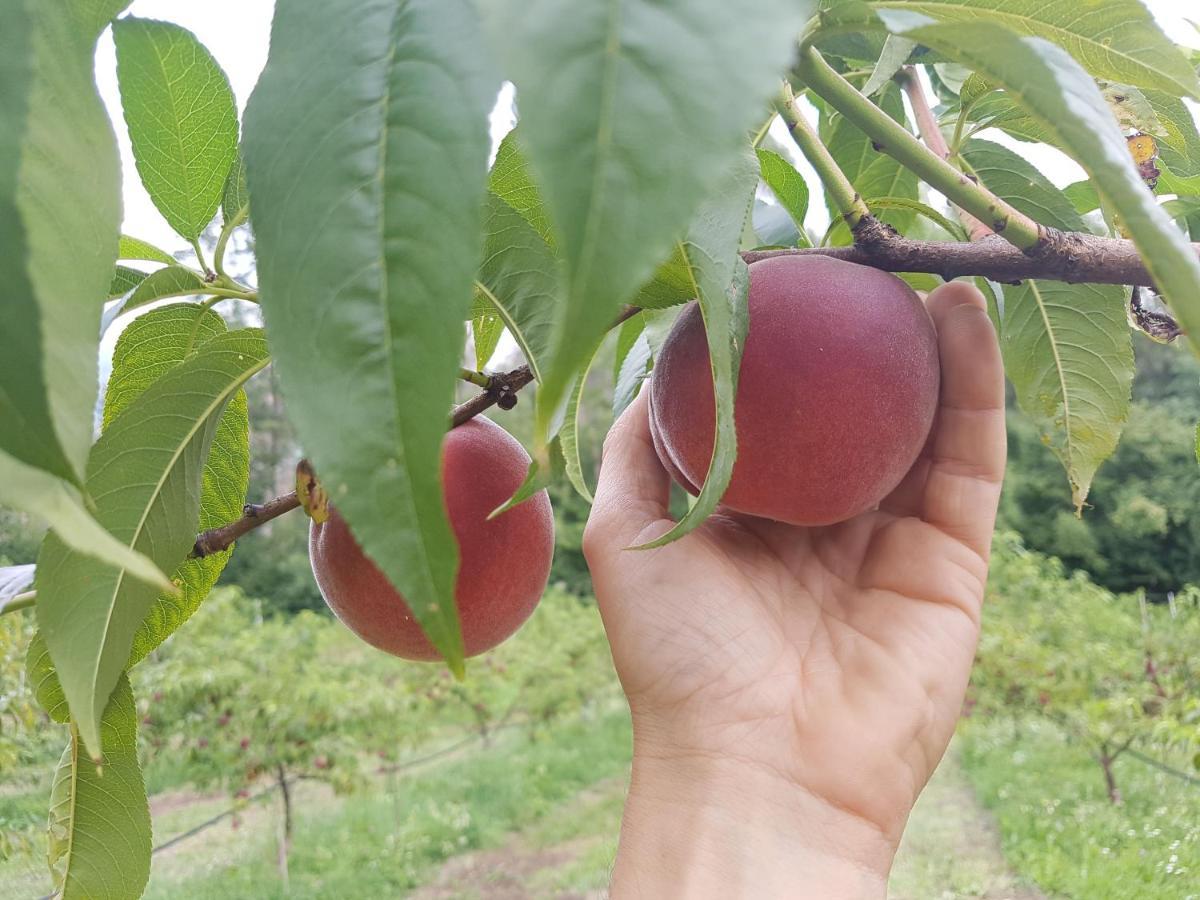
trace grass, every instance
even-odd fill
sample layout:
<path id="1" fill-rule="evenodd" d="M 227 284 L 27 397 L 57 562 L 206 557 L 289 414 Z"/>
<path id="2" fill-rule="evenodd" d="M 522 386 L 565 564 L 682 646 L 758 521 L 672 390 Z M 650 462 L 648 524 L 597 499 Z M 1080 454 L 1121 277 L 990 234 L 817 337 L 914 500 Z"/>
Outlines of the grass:
<path id="1" fill-rule="evenodd" d="M 1200 790 L 1126 756 L 1116 761 L 1116 778 L 1126 802 L 1115 807 L 1107 798 L 1100 768 L 1082 748 L 1046 722 L 1022 723 L 1017 741 L 1011 723 L 969 721 L 962 729 L 960 745 L 964 765 L 981 799 L 996 817 L 1006 858 L 1021 875 L 1037 883 L 1049 895 L 1092 900 L 1124 900 L 1153 897 L 1157 900 L 1200 900 Z"/>
<path id="2" fill-rule="evenodd" d="M 956 741 L 920 797 L 906 828 L 889 883 L 889 900 L 963 900 L 979 898 L 1022 899 L 1039 896 L 1012 873 L 1000 851 L 993 823 L 980 807 L 962 766 Z"/>
<path id="3" fill-rule="evenodd" d="M 368 790 L 341 797 L 312 782 L 298 785 L 290 893 L 285 893 L 275 866 L 277 799 L 247 807 L 236 831 L 227 820 L 156 859 L 147 897 L 197 900 L 405 895 L 417 888 L 421 899 L 501 896 L 506 886 L 534 899 L 603 890 L 611 872 L 628 772 L 631 734 L 624 711 L 586 720 L 553 723 L 535 739 L 515 730 L 498 737 L 493 747 L 474 747 L 408 773 L 373 780 Z M 1118 761 L 1117 774 L 1128 800 L 1121 808 L 1108 804 L 1098 766 L 1054 729 L 1039 723 L 1024 725 L 1015 743 L 1011 724 L 970 720 L 923 796 L 909 823 L 889 888 L 891 900 L 1033 900 L 1037 898 L 1200 900 L 1200 791 L 1132 760 Z M 156 839 L 161 842 L 225 806 L 228 799 L 171 791 L 154 797 Z M 28 860 L 28 875 L 12 862 L 0 867 L 0 896 L 39 896 L 47 880 L 42 862 Z M 45 797 L 5 797 L 10 816 L 28 816 Z"/>
<path id="4" fill-rule="evenodd" d="M 157 864 L 146 897 L 155 898 L 187 897 L 191 900 L 238 898 L 304 898 L 357 896 L 395 896 L 427 880 L 444 859 L 473 850 L 499 845 L 514 831 L 535 823 L 590 785 L 625 772 L 630 756 L 630 731 L 626 712 L 589 721 L 553 725 L 541 739 L 532 742 L 523 735 L 511 735 L 490 750 L 419 772 L 415 777 L 374 784 L 373 790 L 344 799 L 298 806 L 292 858 L 290 893 L 285 895 L 275 864 L 275 843 L 267 828 L 256 839 L 241 841 L 236 851 L 213 859 L 200 874 L 174 873 Z"/>

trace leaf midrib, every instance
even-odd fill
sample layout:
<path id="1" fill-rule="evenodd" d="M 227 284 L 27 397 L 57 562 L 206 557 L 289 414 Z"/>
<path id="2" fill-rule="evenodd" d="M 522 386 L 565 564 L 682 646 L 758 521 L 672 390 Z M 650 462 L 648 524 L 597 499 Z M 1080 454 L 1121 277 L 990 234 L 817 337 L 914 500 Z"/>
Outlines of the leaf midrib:
<path id="1" fill-rule="evenodd" d="M 197 195 L 192 182 L 192 168 L 188 163 L 188 159 L 182 135 L 181 120 L 177 104 L 177 92 L 174 90 L 166 69 L 165 60 L 159 52 L 158 43 L 151 39 L 150 44 L 161 72 L 166 89 L 171 99 L 173 118 L 171 131 L 176 140 L 179 150 L 179 158 L 182 163 L 182 175 L 187 189 L 185 201 L 189 215 L 189 230 L 197 215 L 193 204 Z M 168 31 L 168 41 L 173 41 L 176 36 Z"/>
<path id="2" fill-rule="evenodd" d="M 378 298 L 385 327 L 382 329 L 385 355 L 392 373 L 387 380 L 393 414 L 390 428 L 399 455 L 406 456 L 407 449 L 401 424 L 403 416 L 401 394 L 396 378 L 395 350 L 391 330 L 392 316 L 389 301 L 390 296 L 387 252 L 386 177 L 388 162 L 393 69 L 396 61 L 396 46 L 395 33 L 402 14 L 397 7 L 390 29 L 393 39 L 389 41 L 384 68 L 384 90 L 381 99 L 381 135 L 379 151 L 379 174 L 381 198 L 378 216 L 378 231 L 380 254 L 380 289 Z M 438 584 L 430 559 L 430 548 L 424 528 L 418 527 L 416 531 L 422 546 L 421 561 L 427 583 L 440 613 L 446 607 L 442 600 L 449 599 L 451 610 L 456 610 L 453 599 L 439 596 Z M 413 522 L 419 519 L 410 479 L 410 488 L 407 492 L 407 503 Z M 439 631 L 445 632 L 444 622 L 438 621 Z M 406 466 L 397 466 L 398 471 L 407 471 Z"/>
<path id="3" fill-rule="evenodd" d="M 596 234 L 602 223 L 604 207 L 603 176 L 607 171 L 611 156 L 616 84 L 621 46 L 620 37 L 622 0 L 609 0 L 609 29 L 603 55 L 605 61 L 602 76 L 596 128 L 596 162 L 593 172 L 587 216 L 585 223 L 579 268 L 573 273 L 572 284 L 573 291 L 579 282 L 586 284 L 590 281 L 596 246 Z"/>
<path id="4" fill-rule="evenodd" d="M 1066 454 L 1068 458 L 1068 476 L 1075 482 L 1074 463 L 1074 450 L 1075 444 L 1072 432 L 1072 417 L 1065 369 L 1059 349 L 1055 330 L 1052 326 L 1038 282 L 1032 279 L 1027 282 L 1031 293 L 1035 300 L 1047 334 L 1062 396 L 1064 423 L 1064 428 L 1066 439 Z"/>
<path id="5" fill-rule="evenodd" d="M 200 429 L 220 406 L 255 374 L 267 365 L 269 358 L 265 356 L 260 362 L 243 371 L 220 392 L 206 408 L 203 415 L 197 418 L 189 428 L 184 439 L 180 441 L 172 453 L 169 463 L 156 483 L 151 496 L 144 508 L 128 545 L 130 549 L 135 549 L 152 509 L 155 505 L 169 476 L 175 469 L 179 459 Z M 124 578 L 128 570 L 122 567 L 118 572 L 109 601 L 103 629 L 104 638 L 96 655 L 90 687 L 94 699 L 101 665 L 104 657 L 112 622 Z"/>
<path id="6" fill-rule="evenodd" d="M 539 384 L 542 380 L 540 367 L 527 340 L 513 316 L 500 299 L 485 284 L 477 280 L 474 287 L 486 297 L 520 346 L 532 373 Z"/>
<path id="7" fill-rule="evenodd" d="M 65 896 L 67 888 L 71 875 L 71 868 L 74 857 L 75 817 L 78 794 L 78 749 L 80 740 L 76 725 L 72 722 L 69 729 L 70 733 L 69 741 L 70 753 L 70 783 L 68 808 L 69 812 L 68 821 L 69 825 L 65 856 L 66 864 L 63 870 L 62 884 L 59 888 L 59 893 Z"/>

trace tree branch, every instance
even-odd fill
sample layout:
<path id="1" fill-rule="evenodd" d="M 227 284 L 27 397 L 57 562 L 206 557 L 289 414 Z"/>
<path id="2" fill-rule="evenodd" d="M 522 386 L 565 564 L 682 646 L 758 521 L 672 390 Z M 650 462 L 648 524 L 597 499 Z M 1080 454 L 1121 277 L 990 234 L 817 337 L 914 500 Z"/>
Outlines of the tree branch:
<path id="1" fill-rule="evenodd" d="M 300 507 L 300 500 L 294 491 L 261 504 L 247 504 L 243 509 L 242 517 L 227 525 L 205 531 L 198 535 L 191 553 L 190 558 L 202 558 L 226 550 L 238 539 L 252 530 L 292 510 Z"/>
<path id="2" fill-rule="evenodd" d="M 494 405 L 499 405 L 501 409 L 511 409 L 517 402 L 516 394 L 535 379 L 529 366 L 522 366 L 510 372 L 490 376 L 490 385 L 475 397 L 455 407 L 452 414 L 452 428 L 460 425 Z"/>
<path id="3" fill-rule="evenodd" d="M 1112 284 L 1153 287 L 1154 283 L 1132 241 L 1046 229 L 1043 243 L 1026 253 L 995 234 L 970 243 L 909 240 L 872 218 L 870 228 L 860 228 L 855 246 L 751 251 L 740 254 L 747 263 L 782 255 L 824 255 L 893 272 L 931 273 L 948 280 L 963 276 L 982 276 L 1001 283 L 1014 283 L 1034 278 L 1072 283 Z M 1200 258 L 1200 244 L 1192 245 Z"/>
<path id="4" fill-rule="evenodd" d="M 807 46 L 800 52 L 799 73 L 811 90 L 872 139 L 878 149 L 891 156 L 957 205 L 987 224 L 997 233 L 1020 249 L 1036 248 L 1048 238 L 1045 228 L 950 165 L 946 160 L 931 152 L 902 125 L 898 123 L 865 97 L 831 67 L 813 47 Z"/>

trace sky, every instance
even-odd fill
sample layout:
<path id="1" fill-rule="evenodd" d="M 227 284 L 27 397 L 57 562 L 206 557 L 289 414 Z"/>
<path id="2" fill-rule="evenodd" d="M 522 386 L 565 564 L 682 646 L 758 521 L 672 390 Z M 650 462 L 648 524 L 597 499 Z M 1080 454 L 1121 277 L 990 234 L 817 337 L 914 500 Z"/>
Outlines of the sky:
<path id="1" fill-rule="evenodd" d="M 202 3 L 179 0 L 135 0 L 128 10 L 131 15 L 169 20 L 193 31 L 227 72 L 239 106 L 242 110 L 267 59 L 273 0 L 206 0 Z M 123 124 L 116 74 L 115 54 L 110 30 L 100 39 L 96 67 L 97 83 L 115 124 L 120 145 L 124 174 L 124 233 L 147 240 L 171 252 L 188 250 L 185 242 L 174 233 L 158 213 L 137 177 L 127 133 Z M 1200 48 L 1200 36 L 1186 19 L 1200 20 L 1197 0 L 1145 0 L 1169 37 L 1181 44 Z M 1061 186 L 1079 179 L 1083 174 L 1077 165 L 1054 148 L 1015 142 L 990 130 L 980 135 L 1012 146 Z M 513 124 L 511 87 L 503 90 L 492 119 L 493 138 L 496 143 Z M 813 202 L 808 225 L 819 234 L 829 221 L 822 204 Z M 811 185 L 818 184 L 813 172 L 796 152 L 795 160 Z M 776 120 L 773 133 L 785 143 L 791 143 L 781 122 Z"/>

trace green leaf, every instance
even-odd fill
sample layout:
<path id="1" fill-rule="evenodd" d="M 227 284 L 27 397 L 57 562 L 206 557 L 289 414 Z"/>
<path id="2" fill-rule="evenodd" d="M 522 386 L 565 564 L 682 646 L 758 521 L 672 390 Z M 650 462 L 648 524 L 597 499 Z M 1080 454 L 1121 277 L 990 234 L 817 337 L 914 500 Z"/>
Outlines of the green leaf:
<path id="1" fill-rule="evenodd" d="M 121 235 L 119 240 L 118 259 L 139 260 L 161 262 L 170 265 L 176 265 L 176 261 L 171 255 L 150 243 L 130 236 Z"/>
<path id="2" fill-rule="evenodd" d="M 1031 280 L 1006 289 L 1001 347 L 1008 376 L 1014 385 L 1021 408 L 1036 422 L 1044 440 L 1066 468 L 1076 509 L 1081 511 L 1097 467 L 1114 451 L 1128 414 L 1134 364 L 1126 319 L 1124 289 L 1119 286 L 1076 284 Z"/>
<path id="3" fill-rule="evenodd" d="M 124 312 L 167 298 L 202 294 L 208 284 L 195 272 L 182 266 L 171 265 L 144 276 L 124 305 Z"/>
<path id="4" fill-rule="evenodd" d="M 1070 231 L 1087 231 L 1086 227 L 1070 199 L 1032 165 L 1011 150 L 999 144 L 981 139 L 972 139 L 963 146 L 961 154 L 979 180 L 994 193 L 1011 202 L 1022 212 L 1043 224 Z"/>
<path id="5" fill-rule="evenodd" d="M 837 163 L 861 197 L 892 197 L 918 201 L 919 194 L 918 177 L 890 156 L 875 148 L 871 139 L 837 112 L 820 104 L 819 134 Z M 899 87 L 891 83 L 876 99 L 877 105 L 898 122 L 904 122 L 904 108 Z M 884 211 L 878 217 L 902 233 L 907 232 L 914 220 L 914 214 L 907 210 Z M 842 217 L 826 197 L 832 222 Z M 849 242 L 848 232 L 844 232 L 843 244 Z"/>
<path id="6" fill-rule="evenodd" d="M 0 38 L 0 175 L 0 282 L 4 287 L 0 340 L 5 356 L 0 374 L 0 451 L 28 465 L 80 485 L 92 434 L 92 413 L 96 396 L 100 309 L 113 275 L 120 223 L 120 169 L 115 137 L 94 83 L 94 47 L 100 30 L 83 8 L 63 3 L 7 3 Z M 55 490 L 40 493 L 57 504 Z M 38 492 L 26 490 L 23 497 L 36 500 Z"/>
<path id="7" fill-rule="evenodd" d="M 39 704 L 52 720 L 59 723 L 67 723 L 70 717 L 66 698 L 59 681 L 48 649 L 40 632 L 36 632 L 29 645 L 26 656 L 26 673 L 29 684 Z"/>
<path id="8" fill-rule="evenodd" d="M 734 160 L 794 54 L 798 34 L 815 3 L 792 0 L 761 0 L 757 3 L 722 0 L 626 0 L 605 4 L 581 4 L 567 0 L 485 0 L 480 7 L 520 100 L 521 140 L 537 179 L 563 263 L 563 299 L 550 358 L 537 394 L 535 443 L 543 447 L 576 373 L 623 303 L 629 302 L 669 252 L 708 188 Z"/>
<path id="9" fill-rule="evenodd" d="M 504 201 L 521 215 L 541 238 L 550 246 L 554 246 L 554 237 L 536 184 L 533 179 L 519 142 L 520 128 L 509 132 L 501 142 L 489 176 L 489 190 Z"/>
<path id="10" fill-rule="evenodd" d="M 237 109 L 228 78 L 213 57 L 190 31 L 171 23 L 127 16 L 113 24 L 118 78 L 124 114 L 139 175 L 154 204 L 172 228 L 186 239 L 195 241 L 217 212 L 227 176 L 236 157 L 238 136 Z"/>
<path id="11" fill-rule="evenodd" d="M 223 410 L 247 380 L 269 362 L 262 334 L 258 329 L 245 329 L 212 338 L 187 360 L 165 372 L 108 425 L 89 456 L 87 488 L 95 503 L 97 520 L 128 547 L 144 552 L 162 570 L 175 572 L 193 546 L 199 518 L 203 468 Z M 103 565 L 70 549 L 53 531 L 44 540 L 38 561 L 36 606 L 39 623 L 85 743 L 99 756 L 99 718 L 111 692 L 129 659 L 134 637 L 157 597 L 158 589 L 126 579 L 124 570 Z"/>
<path id="12" fill-rule="evenodd" d="M 614 419 L 620 416 L 638 394 L 651 367 L 652 352 L 649 340 L 645 333 L 647 312 L 641 312 L 622 323 L 618 332 L 614 363 L 612 409 Z"/>
<path id="13" fill-rule="evenodd" d="M 552 465 L 542 466 L 537 459 L 532 459 L 525 479 L 510 498 L 489 513 L 488 520 L 494 519 L 548 487 L 552 480 L 553 472 Z M 559 454 L 556 452 L 551 455 L 551 461 Z M 557 438 L 551 441 L 552 445 L 558 443 Z"/>
<path id="14" fill-rule="evenodd" d="M 129 680 L 122 674 L 100 722 L 106 751 L 102 770 L 88 760 L 74 726 L 52 782 L 48 827 L 48 859 L 55 886 L 63 900 L 125 900 L 141 896 L 149 877 L 151 852 L 151 824 L 146 792 L 137 753 L 137 711 Z"/>
<path id="15" fill-rule="evenodd" d="M 1118 213 L 1138 248 L 1153 279 L 1189 335 L 1200 335 L 1200 262 L 1190 244 L 1160 208 L 1136 170 L 1124 139 L 1095 83 L 1063 49 L 1038 38 L 1018 37 L 1009 32 L 985 25 L 919 26 L 903 33 L 979 70 L 1011 91 L 1054 134 L 1055 144 L 1068 150 L 1089 175 L 1101 198 Z"/>
<path id="16" fill-rule="evenodd" d="M 643 285 L 633 300 L 633 304 L 644 309 L 664 309 L 694 300 L 694 288 L 688 264 L 677 244 L 673 249 L 670 257 L 658 267 L 650 281 Z"/>
<path id="17" fill-rule="evenodd" d="M 496 195 L 489 193 L 486 205 L 484 227 L 486 237 L 477 290 L 490 304 L 518 343 L 536 379 L 541 381 L 546 360 L 551 348 L 558 291 L 558 264 L 550 247 L 524 217 Z"/>
<path id="18" fill-rule="evenodd" d="M 963 24 L 994 35 L 999 28 L 1024 36 L 1041 38 L 1061 46 L 1093 75 L 1110 80 L 1200 98 L 1200 80 L 1177 46 L 1167 39 L 1140 0 L 1104 0 L 1083 5 L 1079 0 L 871 0 L 874 9 L 925 15 L 943 23 Z M 959 58 L 938 43 L 932 47 L 957 60 Z"/>
<path id="19" fill-rule="evenodd" d="M 483 309 L 472 308 L 472 330 L 476 359 L 476 368 L 483 372 L 488 362 L 494 354 L 505 327 L 503 320 L 489 301 L 485 299 Z M 481 291 L 477 289 L 476 299 L 482 296 Z"/>
<path id="20" fill-rule="evenodd" d="M 1082 509 L 1097 467 L 1114 451 L 1129 412 L 1134 360 L 1126 317 L 1125 288 L 1105 285 L 1074 285 L 1051 281 L 1029 280 L 1004 289 L 1004 311 L 1000 334 L 1006 372 L 1015 387 L 1019 405 L 1036 423 L 1043 439 L 1066 468 L 1076 509 Z M 1083 231 L 1083 222 L 1066 197 L 1031 165 L 1006 147 L 975 139 L 963 147 L 963 157 L 984 185 L 1022 212 L 1063 231 Z"/>
<path id="21" fill-rule="evenodd" d="M 638 549 L 646 549 L 665 545 L 685 535 L 701 524 L 716 507 L 729 483 L 737 453 L 734 406 L 741 357 L 748 325 L 747 308 L 749 273 L 737 252 L 741 233 L 758 182 L 753 157 L 748 157 L 722 180 L 717 191 L 699 211 L 680 250 L 688 261 L 705 327 L 712 371 L 716 426 L 713 453 L 701 492 L 686 514 L 668 533 Z"/>
<path id="22" fill-rule="evenodd" d="M 971 118 L 984 126 L 999 128 L 1009 135 L 1025 142 L 1054 144 L 1055 138 L 1046 127 L 1023 108 L 1010 92 L 996 91 L 982 98 L 972 107 Z"/>
<path id="23" fill-rule="evenodd" d="M 1119 126 L 1124 130 L 1131 130 L 1161 136 L 1165 135 L 1165 130 L 1154 109 L 1144 93 L 1136 87 L 1119 83 L 1106 83 L 1100 85 L 1103 96 Z"/>
<path id="24" fill-rule="evenodd" d="M 0 452 L 0 505 L 22 510 L 43 519 L 61 540 L 78 552 L 95 560 L 125 567 L 135 578 L 160 588 L 169 587 L 170 582 L 151 560 L 123 544 L 101 525 L 87 508 L 79 490 L 67 482 Z"/>
<path id="25" fill-rule="evenodd" d="M 959 93 L 959 99 L 962 107 L 970 109 L 981 99 L 996 89 L 992 83 L 978 73 L 972 72 L 964 82 Z"/>
<path id="26" fill-rule="evenodd" d="M 133 320 L 122 333 L 114 350 L 103 415 L 105 429 L 158 379 L 211 339 L 227 332 L 221 316 L 193 304 L 174 304 L 153 310 Z M 244 391 L 238 391 L 230 400 L 218 423 L 201 480 L 198 531 L 219 527 L 241 517 L 249 478 L 249 443 L 247 402 Z M 132 667 L 171 634 L 196 611 L 217 580 L 233 552 L 233 548 L 197 559 L 187 558 L 172 574 L 179 593 L 161 593 L 134 635 L 132 654 L 126 667 Z"/>
<path id="27" fill-rule="evenodd" d="M 106 27 L 113 20 L 131 4 L 132 0 L 69 0 L 69 4 L 74 12 L 78 21 L 88 35 L 99 35 Z"/>
<path id="28" fill-rule="evenodd" d="M 226 224 L 236 220 L 239 215 L 248 207 L 249 199 L 244 155 L 239 148 L 234 164 L 230 169 L 222 193 L 221 207 L 223 219 Z"/>
<path id="29" fill-rule="evenodd" d="M 598 345 L 586 367 L 580 372 L 571 391 L 563 424 L 558 433 L 558 440 L 562 455 L 566 477 L 581 498 L 589 504 L 593 503 L 593 496 L 584 474 L 579 448 L 579 431 L 583 409 L 582 396 L 586 387 L 588 377 L 596 361 L 600 349 Z"/>
<path id="30" fill-rule="evenodd" d="M 1178 97 L 1157 91 L 1147 91 L 1145 95 L 1158 119 L 1164 133 L 1156 139 L 1161 162 L 1176 175 L 1183 178 L 1192 178 L 1200 176 L 1200 133 L 1190 110 Z"/>
<path id="31" fill-rule="evenodd" d="M 807 238 L 804 223 L 808 211 L 809 193 L 807 185 L 803 177 L 791 163 L 775 152 L 759 148 L 756 153 L 759 162 L 761 178 L 770 189 L 780 204 L 788 213 L 796 225 L 800 235 L 798 246 L 808 247 L 812 244 Z"/>
<path id="32" fill-rule="evenodd" d="M 108 298 L 113 299 L 125 296 L 138 287 L 147 278 L 147 273 L 125 266 L 118 265 L 115 269 L 112 281 L 108 290 Z"/>
<path id="33" fill-rule="evenodd" d="M 977 277 L 972 280 L 979 291 L 984 295 L 987 307 L 988 316 L 999 339 L 1003 340 L 1003 328 L 1001 302 L 1002 293 L 998 285 L 984 277 Z"/>
<path id="34" fill-rule="evenodd" d="M 1066 186 L 1063 190 L 1064 196 L 1069 200 L 1075 211 L 1081 215 L 1100 208 L 1100 200 L 1093 185 L 1087 179 Z"/>
<path id="35" fill-rule="evenodd" d="M 288 410 L 317 471 L 362 547 L 403 594 L 424 631 L 455 671 L 462 671 L 463 650 L 453 593 L 458 555 L 444 506 L 440 477 L 441 443 L 446 432 L 479 257 L 488 153 L 487 119 L 500 82 L 489 69 L 469 0 L 333 0 L 283 4 L 275 12 L 270 59 L 248 108 L 244 143 L 262 299 L 278 374 L 292 402 Z M 321 240 L 314 240 L 312 223 L 321 222 Z"/>
<path id="36" fill-rule="evenodd" d="M 917 45 L 909 40 L 889 34 L 886 38 L 880 55 L 871 74 L 861 90 L 864 95 L 870 97 L 887 85 L 896 74 L 905 64 Z"/>

